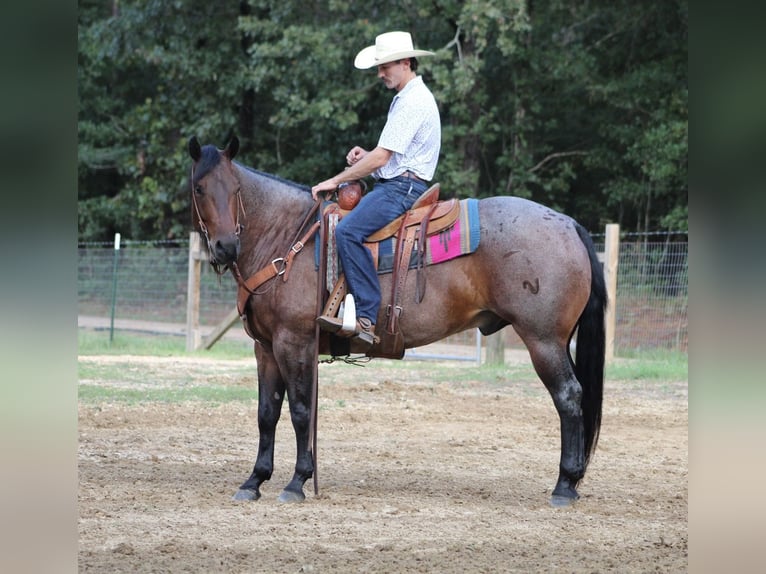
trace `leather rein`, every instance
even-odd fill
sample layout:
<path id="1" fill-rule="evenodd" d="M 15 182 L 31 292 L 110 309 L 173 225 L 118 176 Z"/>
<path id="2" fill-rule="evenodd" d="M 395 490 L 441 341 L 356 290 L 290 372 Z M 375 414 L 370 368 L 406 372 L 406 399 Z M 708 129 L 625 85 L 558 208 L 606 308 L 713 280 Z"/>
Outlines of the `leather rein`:
<path id="1" fill-rule="evenodd" d="M 231 263 L 231 271 L 241 289 L 245 290 L 250 295 L 257 295 L 256 289 L 267 281 L 277 276 L 283 276 L 283 282 L 287 281 L 294 257 L 304 248 L 305 244 L 318 229 L 320 225 L 320 220 L 315 221 L 301 237 L 301 234 L 311 219 L 316 214 L 321 202 L 317 200 L 309 211 L 298 229 L 287 254 L 283 257 L 275 258 L 267 265 L 246 280 L 242 276 L 236 263 Z"/>

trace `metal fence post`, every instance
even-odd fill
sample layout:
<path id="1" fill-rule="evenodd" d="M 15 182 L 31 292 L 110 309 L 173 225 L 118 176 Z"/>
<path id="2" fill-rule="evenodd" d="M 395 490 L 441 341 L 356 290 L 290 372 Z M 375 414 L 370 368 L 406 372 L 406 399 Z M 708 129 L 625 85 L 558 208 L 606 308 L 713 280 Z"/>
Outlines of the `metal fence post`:
<path id="1" fill-rule="evenodd" d="M 120 241 L 121 237 L 120 233 L 115 233 L 114 242 L 113 265 L 112 290 L 111 312 L 110 325 L 110 335 L 109 339 L 110 345 L 112 344 L 114 335 L 114 325 L 116 302 L 117 279 L 118 259 L 120 247 Z"/>
<path id="2" fill-rule="evenodd" d="M 617 273 L 618 268 L 619 252 L 619 224 L 606 224 L 604 271 L 605 280 L 609 302 L 606 312 L 605 323 L 606 335 L 605 358 L 607 362 L 613 360 L 615 349 L 616 315 Z"/>
<path id="3" fill-rule="evenodd" d="M 190 238 L 188 264 L 187 297 L 186 330 L 186 349 L 188 353 L 196 350 L 200 347 L 201 341 L 201 335 L 199 322 L 200 308 L 200 285 L 202 261 L 205 256 L 201 244 L 201 238 L 197 232 L 190 232 Z"/>

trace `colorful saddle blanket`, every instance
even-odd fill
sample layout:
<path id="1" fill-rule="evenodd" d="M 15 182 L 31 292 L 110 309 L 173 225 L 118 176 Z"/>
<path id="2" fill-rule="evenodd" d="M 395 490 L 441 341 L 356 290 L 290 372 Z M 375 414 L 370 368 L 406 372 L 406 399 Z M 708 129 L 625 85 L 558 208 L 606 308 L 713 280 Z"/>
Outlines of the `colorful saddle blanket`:
<path id="1" fill-rule="evenodd" d="M 431 265 L 441 263 L 460 256 L 472 253 L 477 249 L 480 239 L 480 230 L 478 206 L 478 199 L 465 199 L 460 201 L 460 210 L 459 217 L 452 226 L 427 238 L 428 243 L 424 265 Z M 394 236 L 379 243 L 378 262 L 378 274 L 384 274 L 393 272 L 397 238 Z M 417 244 L 413 249 L 409 265 L 410 269 L 416 267 L 419 248 Z"/>
<path id="2" fill-rule="evenodd" d="M 478 248 L 480 239 L 480 228 L 478 204 L 478 199 L 469 198 L 459 201 L 459 216 L 453 225 L 441 232 L 428 237 L 429 244 L 427 248 L 425 265 L 431 265 L 441 263 L 460 256 L 472 253 Z M 327 285 L 330 290 L 335 284 L 342 271 L 334 241 L 334 231 L 332 227 L 337 221 L 337 216 L 328 231 L 327 260 Z M 392 273 L 393 269 L 397 240 L 395 235 L 379 243 L 378 260 L 378 274 Z M 419 251 L 417 244 L 413 247 L 409 268 L 417 268 Z M 315 266 L 319 269 L 319 242 L 317 242 L 315 252 Z"/>

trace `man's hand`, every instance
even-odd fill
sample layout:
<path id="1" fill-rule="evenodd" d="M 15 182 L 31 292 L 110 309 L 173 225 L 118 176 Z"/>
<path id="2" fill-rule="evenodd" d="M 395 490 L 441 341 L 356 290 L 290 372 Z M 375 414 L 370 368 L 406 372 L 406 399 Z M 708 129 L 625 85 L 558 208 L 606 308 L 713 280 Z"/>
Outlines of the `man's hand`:
<path id="1" fill-rule="evenodd" d="M 346 157 L 348 165 L 352 166 L 365 156 L 367 155 L 368 151 L 358 146 L 354 146 L 348 153 Z"/>
<path id="2" fill-rule="evenodd" d="M 322 182 L 312 187 L 312 197 L 316 200 L 319 193 L 326 191 L 334 191 L 340 183 L 364 178 L 388 162 L 393 152 L 379 146 L 368 152 L 368 151 L 358 146 L 354 146 L 348 153 L 346 157 L 347 161 L 351 167 L 333 177 Z"/>
<path id="3" fill-rule="evenodd" d="M 337 187 L 338 184 L 336 183 L 334 178 L 330 178 L 312 187 L 311 194 L 312 192 L 312 198 L 316 201 L 319 193 L 323 192 L 334 191 Z"/>

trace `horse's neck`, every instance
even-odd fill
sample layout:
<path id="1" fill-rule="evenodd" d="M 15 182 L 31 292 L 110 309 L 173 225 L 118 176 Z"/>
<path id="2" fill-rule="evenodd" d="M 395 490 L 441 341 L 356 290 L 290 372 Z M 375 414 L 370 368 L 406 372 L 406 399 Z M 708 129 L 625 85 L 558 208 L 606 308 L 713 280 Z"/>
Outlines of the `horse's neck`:
<path id="1" fill-rule="evenodd" d="M 313 205 L 311 194 L 288 183 L 275 180 L 240 168 L 240 174 L 243 203 L 245 213 L 242 251 L 240 259 L 240 266 L 252 273 L 269 264 L 273 259 L 286 256 L 294 241 L 304 234 L 312 222 L 306 222 L 304 229 L 300 229 Z"/>

